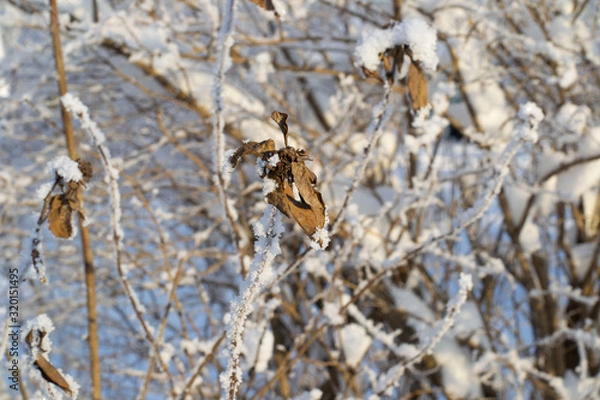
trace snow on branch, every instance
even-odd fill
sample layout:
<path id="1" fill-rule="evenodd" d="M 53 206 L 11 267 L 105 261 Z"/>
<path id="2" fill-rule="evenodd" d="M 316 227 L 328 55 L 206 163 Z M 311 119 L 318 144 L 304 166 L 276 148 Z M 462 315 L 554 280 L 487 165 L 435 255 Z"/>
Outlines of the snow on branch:
<path id="1" fill-rule="evenodd" d="M 335 233 L 342 221 L 347 208 L 356 190 L 366 171 L 367 166 L 371 159 L 375 145 L 383 133 L 383 127 L 391 115 L 390 98 L 392 88 L 390 84 L 386 82 L 385 87 L 385 92 L 382 101 L 373 109 L 374 119 L 369 126 L 368 130 L 369 142 L 365 148 L 363 158 L 354 175 L 354 178 L 349 188 L 347 189 L 345 197 L 339 212 L 331 226 L 331 232 Z"/>
<path id="2" fill-rule="evenodd" d="M 74 115 L 81 124 L 81 127 L 87 132 L 98 151 L 108 179 L 111 198 L 112 214 L 112 222 L 115 244 L 118 250 L 121 248 L 121 243 L 123 235 L 123 231 L 120 222 L 122 213 L 120 203 L 120 193 L 118 185 L 119 172 L 114 166 L 109 149 L 104 146 L 105 136 L 94 121 L 90 117 L 88 108 L 76 97 L 68 93 L 60 98 L 64 106 L 70 113 Z"/>
<path id="3" fill-rule="evenodd" d="M 569 298 L 587 306 L 591 308 L 599 301 L 599 296 L 592 295 L 588 296 L 584 295 L 581 288 L 574 288 L 570 285 L 562 285 L 556 282 L 552 282 L 548 290 L 533 289 L 529 291 L 529 297 L 542 297 L 548 295 L 557 296 L 563 296 Z"/>
<path id="4" fill-rule="evenodd" d="M 145 320 L 143 316 L 145 312 L 145 308 L 138 298 L 137 294 L 127 279 L 126 272 L 122 263 L 121 254 L 123 250 L 122 241 L 124 233 L 121 224 L 121 218 L 122 214 L 120 189 L 118 184 L 119 172 L 115 167 L 108 148 L 104 144 L 106 139 L 104 134 L 90 117 L 88 108 L 74 95 L 68 93 L 60 98 L 67 111 L 74 115 L 80 123 L 82 128 L 86 131 L 97 150 L 106 173 L 107 182 L 109 186 L 109 190 L 111 202 L 111 218 L 116 264 L 119 276 L 124 287 L 127 296 L 144 331 L 146 338 L 151 345 L 158 356 L 161 366 L 163 370 L 169 379 L 169 382 L 173 388 L 173 379 L 164 360 L 158 344 L 152 334 L 151 328 Z"/>
<path id="5" fill-rule="evenodd" d="M 472 289 L 473 285 L 471 275 L 466 273 L 461 273 L 458 280 L 459 288 L 458 292 L 449 300 L 446 306 L 446 315 L 442 320 L 437 322 L 429 339 L 426 344 L 419 349 L 417 353 L 408 360 L 395 367 L 386 374 L 380 379 L 376 388 L 378 395 L 390 395 L 389 391 L 398 384 L 405 370 L 420 362 L 424 356 L 430 354 L 435 347 L 454 324 L 456 317 L 467 299 L 468 294 Z"/>
<path id="6" fill-rule="evenodd" d="M 281 213 L 272 205 L 268 205 L 262 219 L 254 224 L 254 230 L 257 240 L 255 244 L 255 254 L 250 267 L 249 275 L 241 289 L 240 294 L 231 304 L 230 320 L 227 329 L 227 336 L 229 343 L 229 355 L 227 368 L 220 376 L 222 391 L 221 399 L 234 400 L 242 380 L 242 371 L 240 365 L 245 327 L 246 321 L 251 312 L 257 297 L 260 293 L 261 288 L 273 278 L 272 264 L 276 256 L 281 253 L 279 238 L 284 230 L 281 220 Z"/>
<path id="7" fill-rule="evenodd" d="M 389 261 L 372 277 L 367 281 L 362 282 L 353 298 L 342 308 L 344 310 L 362 296 L 374 285 L 398 265 L 432 247 L 442 240 L 454 237 L 462 231 L 483 217 L 495 199 L 509 171 L 509 166 L 518 149 L 524 142 L 537 140 L 537 129 L 543 117 L 543 113 L 538 106 L 531 102 L 521 106 L 519 113 L 522 123 L 517 129 L 515 137 L 508 143 L 499 158 L 496 176 L 488 184 L 482 195 L 475 201 L 471 208 L 465 211 L 454 220 L 453 227 L 447 232 L 431 236 L 420 245 L 416 245 L 401 256 Z"/>
<path id="8" fill-rule="evenodd" d="M 238 250 L 242 247 L 242 237 L 236 226 L 237 215 L 228 198 L 226 190 L 230 180 L 231 169 L 225 156 L 225 139 L 224 132 L 225 126 L 223 89 L 225 74 L 232 64 L 230 50 L 234 42 L 235 0 L 226 0 L 223 11 L 217 41 L 217 59 L 214 68 L 214 79 L 211 94 L 213 105 L 213 133 L 215 148 L 215 154 L 213 168 L 214 172 L 213 181 L 217 189 L 220 201 L 232 231 L 232 240 Z M 242 274 L 246 275 L 246 266 L 244 258 L 240 251 L 239 258 Z"/>
<path id="9" fill-rule="evenodd" d="M 217 58 L 214 71 L 214 78 L 212 91 L 213 107 L 213 132 L 215 143 L 216 156 L 214 162 L 215 180 L 218 187 L 223 207 L 227 210 L 228 206 L 225 195 L 226 184 L 222 170 L 225 164 L 224 149 L 225 142 L 224 133 L 225 119 L 223 115 L 224 106 L 223 95 L 223 87 L 225 74 L 231 65 L 230 50 L 234 41 L 233 37 L 235 8 L 235 0 L 227 0 L 225 6 L 221 21 L 221 25 L 218 36 L 217 53 Z"/>
<path id="10" fill-rule="evenodd" d="M 386 29 L 371 29 L 363 31 L 361 38 L 355 52 L 355 59 L 358 66 L 363 66 L 370 70 L 375 70 L 381 61 L 380 56 L 386 49 L 390 49 L 400 45 L 406 46 L 411 49 L 412 57 L 415 61 L 419 61 L 424 68 L 429 71 L 435 71 L 439 61 L 436 54 L 437 40 L 437 34 L 435 28 L 431 27 L 423 20 L 419 18 L 409 18 L 399 23 L 395 21 Z"/>
<path id="11" fill-rule="evenodd" d="M 187 399 L 190 393 L 195 386 L 202 383 L 202 379 L 199 379 L 201 373 L 205 366 L 214 359 L 215 356 L 221 343 L 225 338 L 225 334 L 221 334 L 218 338 L 213 339 L 210 353 L 206 354 L 204 358 L 199 361 L 197 366 L 194 371 L 190 376 L 188 380 L 184 383 L 183 388 L 180 393 L 178 399 L 183 400 Z"/>
<path id="12" fill-rule="evenodd" d="M 48 162 L 47 166 L 50 173 L 55 174 L 66 182 L 72 181 L 77 182 L 83 179 L 83 174 L 80 170 L 77 162 L 66 156 L 59 156 Z"/>
<path id="13" fill-rule="evenodd" d="M 489 208 L 500 191 L 505 178 L 510 170 L 510 164 L 514 157 L 517 151 L 524 142 L 537 142 L 538 136 L 537 131 L 539 124 L 545 115 L 538 106 L 532 102 L 528 102 L 520 107 L 518 115 L 521 120 L 521 124 L 517 127 L 515 137 L 510 141 L 501 154 L 497 163 L 496 177 L 488 183 L 483 195 L 478 198 L 470 209 L 463 213 L 454 223 L 454 234 L 458 233 L 475 222 L 480 219 Z"/>

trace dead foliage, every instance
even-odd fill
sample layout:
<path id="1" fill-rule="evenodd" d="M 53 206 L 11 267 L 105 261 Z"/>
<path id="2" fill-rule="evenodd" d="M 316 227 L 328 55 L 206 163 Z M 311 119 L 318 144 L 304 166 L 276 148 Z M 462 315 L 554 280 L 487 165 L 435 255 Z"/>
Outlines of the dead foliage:
<path id="1" fill-rule="evenodd" d="M 272 0 L 251 0 L 252 2 L 261 8 L 268 11 L 274 11 L 275 9 Z"/>
<path id="2" fill-rule="evenodd" d="M 274 142 L 271 138 L 261 142 L 246 142 L 230 157 L 229 161 L 232 167 L 236 167 L 242 156 L 250 154 L 261 158 L 264 164 L 263 171 L 261 178 L 267 178 L 275 181 L 275 188 L 266 196 L 268 203 L 273 205 L 289 218 L 295 220 L 312 240 L 319 229 L 326 229 L 326 208 L 321 194 L 315 187 L 317 180 L 316 175 L 306 166 L 305 161 L 312 159 L 304 149 L 296 149 L 287 145 L 287 135 L 288 131 L 287 120 L 288 115 L 274 110 L 271 117 L 279 126 L 284 136 L 286 146 L 276 151 Z M 318 238 L 318 242 L 321 247 L 327 245 Z"/>
<path id="3" fill-rule="evenodd" d="M 73 181 L 64 182 L 64 179 L 57 175 L 52 189 L 46 198 L 40 220 L 40 224 L 48 218 L 50 231 L 58 238 L 67 238 L 71 237 L 73 233 L 72 216 L 74 212 L 77 212 L 82 220 L 86 219 L 83 204 L 83 190 L 87 185 L 93 174 L 92 165 L 88 162 L 81 159 L 77 159 L 78 166 L 83 176 L 81 180 L 77 182 Z M 61 189 L 62 194 L 50 195 L 58 185 Z"/>
<path id="4" fill-rule="evenodd" d="M 427 83 L 425 75 L 421 67 L 411 62 L 409 69 L 407 80 L 407 85 L 412 104 L 412 108 L 416 111 L 427 106 L 428 102 Z"/>
<path id="5" fill-rule="evenodd" d="M 69 238 L 73 235 L 72 216 L 74 211 L 78 212 L 83 221 L 85 218 L 85 214 L 83 204 L 83 190 L 92 177 L 93 173 L 92 167 L 90 163 L 81 159 L 77 159 L 78 167 L 82 174 L 82 179 L 77 182 L 71 181 L 65 182 L 62 177 L 56 174 L 54 184 L 45 197 L 43 206 L 37 222 L 35 232 L 32 238 L 32 243 L 30 255 L 32 264 L 43 283 L 47 282 L 44 272 L 44 264 L 42 258 L 40 232 L 45 221 L 49 220 L 49 230 L 58 238 Z M 57 186 L 61 188 L 61 193 L 54 195 L 52 194 Z"/>
<path id="6" fill-rule="evenodd" d="M 83 189 L 92 177 L 93 173 L 92 167 L 90 163 L 84 160 L 78 159 L 78 166 L 83 175 L 83 179 L 77 182 L 74 181 L 64 182 L 57 176 L 57 181 L 61 188 L 63 193 L 51 196 L 48 201 L 49 206 L 48 217 L 50 231 L 58 238 L 67 238 L 71 237 L 73 233 L 72 218 L 73 212 L 78 212 L 80 217 L 85 221 L 85 214 L 82 200 Z"/>
<path id="7" fill-rule="evenodd" d="M 42 347 L 43 340 L 47 333 L 46 331 L 38 329 L 31 329 L 26 336 L 26 341 L 30 347 L 35 358 L 33 364 L 40 372 L 43 379 L 50 384 L 54 384 L 70 395 L 72 394 L 72 389 L 67 381 L 60 371 L 49 362 L 47 358 L 43 355 L 47 351 Z"/>
<path id="8" fill-rule="evenodd" d="M 391 85 L 396 81 L 397 72 L 399 75 L 407 59 L 410 63 L 407 75 L 403 80 L 407 88 L 413 111 L 416 112 L 428 106 L 428 96 L 426 76 L 420 63 L 414 60 L 410 47 L 406 45 L 398 45 L 391 49 L 387 49 L 379 55 L 385 73 L 385 77 Z M 362 66 L 362 70 L 366 78 L 374 78 L 384 82 L 377 70 L 373 71 Z"/>

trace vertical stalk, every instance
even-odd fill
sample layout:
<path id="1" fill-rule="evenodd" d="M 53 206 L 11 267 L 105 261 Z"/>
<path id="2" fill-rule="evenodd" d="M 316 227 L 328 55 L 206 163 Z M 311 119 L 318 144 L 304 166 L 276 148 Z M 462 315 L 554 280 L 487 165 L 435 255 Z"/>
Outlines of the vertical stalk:
<path id="1" fill-rule="evenodd" d="M 98 7 L 97 0 L 92 0 L 92 14 L 94 24 L 99 22 L 99 12 Z"/>
<path id="2" fill-rule="evenodd" d="M 93 400 L 101 400 L 101 387 L 99 353 L 99 342 L 97 322 L 95 275 L 92 252 L 88 228 L 82 224 L 82 220 L 78 219 L 82 248 L 84 266 L 88 313 L 88 326 L 90 357 L 90 365 L 93 393 Z M 50 0 L 50 28 L 52 36 L 55 62 L 58 78 L 58 83 L 60 96 L 67 94 L 67 84 L 61 45 L 57 4 L 57 0 Z M 67 147 L 69 155 L 74 161 L 78 158 L 73 131 L 72 121 L 69 113 L 61 103 L 61 113 Z"/>

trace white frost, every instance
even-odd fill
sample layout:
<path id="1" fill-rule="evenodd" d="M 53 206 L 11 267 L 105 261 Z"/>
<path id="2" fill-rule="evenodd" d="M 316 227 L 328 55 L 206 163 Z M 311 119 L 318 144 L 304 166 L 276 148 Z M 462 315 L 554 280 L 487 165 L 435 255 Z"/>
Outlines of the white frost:
<path id="1" fill-rule="evenodd" d="M 346 359 L 346 363 L 355 369 L 364 357 L 372 342 L 371 337 L 367 335 L 366 329 L 356 323 L 352 323 L 344 326 L 340 331 L 340 335 L 343 351 Z"/>
<path id="2" fill-rule="evenodd" d="M 406 45 L 412 50 L 413 60 L 420 61 L 424 69 L 430 71 L 435 71 L 439 61 L 436 54 L 437 40 L 437 34 L 435 29 L 419 18 L 409 18 L 401 22 L 392 24 L 388 29 L 370 29 L 363 32 L 355 51 L 356 65 L 365 67 L 370 70 L 376 70 L 380 62 L 379 55 L 387 49 L 391 49 L 398 45 Z"/>
<path id="3" fill-rule="evenodd" d="M 66 156 L 58 156 L 51 160 L 47 165 L 51 174 L 57 173 L 65 182 L 73 181 L 78 182 L 83 178 L 83 175 L 79 169 L 78 163 L 74 161 L 70 158 Z"/>
<path id="4" fill-rule="evenodd" d="M 307 391 L 293 398 L 292 400 L 319 400 L 322 398 L 323 392 L 319 389 L 313 389 L 309 392 Z"/>
<path id="5" fill-rule="evenodd" d="M 273 262 L 276 256 L 281 253 L 279 238 L 284 230 L 281 221 L 281 214 L 274 206 L 269 205 L 265 211 L 263 218 L 254 225 L 254 231 L 257 239 L 255 245 L 255 255 L 250 267 L 249 275 L 240 291 L 240 295 L 231 302 L 231 318 L 228 323 L 227 332 L 229 356 L 227 369 L 220 374 L 220 380 L 223 393 L 233 393 L 234 399 L 242 379 L 242 370 L 240 364 L 246 321 L 252 310 L 256 299 L 261 289 L 273 276 Z"/>

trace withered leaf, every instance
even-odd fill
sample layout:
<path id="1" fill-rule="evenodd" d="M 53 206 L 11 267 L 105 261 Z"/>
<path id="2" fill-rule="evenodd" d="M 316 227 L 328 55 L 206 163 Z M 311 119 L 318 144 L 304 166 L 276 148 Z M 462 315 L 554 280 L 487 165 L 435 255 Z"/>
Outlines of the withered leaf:
<path id="1" fill-rule="evenodd" d="M 272 0 L 251 0 L 252 2 L 261 8 L 262 8 L 268 11 L 274 11 L 274 6 L 272 2 Z"/>
<path id="2" fill-rule="evenodd" d="M 317 181 L 317 177 L 303 162 L 309 158 L 305 151 L 288 147 L 278 151 L 280 160 L 278 164 L 267 172 L 268 177 L 276 181 L 277 185 L 276 189 L 267 195 L 267 201 L 278 208 L 284 214 L 298 223 L 310 239 L 321 228 L 325 228 L 325 205 L 321 194 L 314 186 Z"/>
<path id="3" fill-rule="evenodd" d="M 83 176 L 82 180 L 84 185 L 88 183 L 90 183 L 89 182 L 93 175 L 93 169 L 91 163 L 80 158 L 76 160 L 78 163 L 78 167 L 80 171 L 81 171 Z"/>
<path id="4" fill-rule="evenodd" d="M 308 236 L 312 238 L 318 229 L 324 227 L 325 223 L 325 206 L 320 192 L 314 188 L 314 184 L 316 184 L 316 175 L 301 161 L 292 163 L 292 168 L 293 181 L 291 186 L 289 180 L 284 181 L 284 190 L 287 200 L 291 204 L 290 210 L 294 219 L 298 222 Z M 293 185 L 295 185 L 300 197 L 300 202 L 295 198 Z"/>
<path id="5" fill-rule="evenodd" d="M 72 390 L 64 377 L 42 354 L 48 351 L 50 349 L 44 349 L 42 345 L 44 341 L 44 337 L 49 333 L 43 329 L 34 328 L 27 333 L 25 340 L 32 350 L 36 349 L 36 358 L 33 364 L 39 369 L 44 380 L 48 382 L 56 385 L 62 389 L 68 394 L 72 394 Z"/>
<path id="6" fill-rule="evenodd" d="M 72 219 L 72 209 L 67 194 L 59 194 L 51 197 L 50 202 L 50 210 L 48 216 L 50 231 L 58 238 L 70 238 L 73 232 Z"/>
<path id="7" fill-rule="evenodd" d="M 386 50 L 382 56 L 383 64 L 387 79 L 390 84 L 394 82 L 395 76 L 396 71 L 400 71 L 403 62 L 404 56 L 405 51 L 403 46 L 397 46 L 393 48 Z"/>
<path id="8" fill-rule="evenodd" d="M 50 383 L 55 384 L 69 394 L 73 393 L 68 383 L 61 373 L 43 356 L 38 352 L 37 355 L 36 361 L 34 361 L 34 365 L 39 369 L 42 375 L 43 379 Z"/>
<path id="9" fill-rule="evenodd" d="M 77 185 L 78 186 L 71 187 L 65 194 L 66 197 L 69 203 L 69 205 L 72 211 L 77 211 L 84 217 L 83 213 L 84 209 L 83 204 L 83 190 L 81 186 Z"/>
<path id="10" fill-rule="evenodd" d="M 413 110 L 417 111 L 427 106 L 428 105 L 427 84 L 425 75 L 422 69 L 413 62 L 411 62 L 407 79 L 407 84 L 410 97 L 412 101 L 412 106 Z"/>
<path id="11" fill-rule="evenodd" d="M 277 111 L 273 111 L 271 115 L 271 117 L 278 125 L 283 133 L 285 146 L 286 148 L 288 145 L 287 139 L 288 127 L 287 122 L 288 114 L 281 112 Z"/>
<path id="12" fill-rule="evenodd" d="M 380 82 L 382 82 L 382 80 L 377 72 L 378 71 L 373 71 L 368 69 L 363 66 L 361 68 L 366 78 L 373 78 L 379 81 Z"/>
<path id="13" fill-rule="evenodd" d="M 279 126 L 281 130 L 284 135 L 287 135 L 288 129 L 287 122 L 288 114 L 281 112 L 277 111 L 273 111 L 271 115 L 271 117 Z"/>
<path id="14" fill-rule="evenodd" d="M 268 193 L 266 197 L 268 203 L 276 207 L 289 218 L 295 220 L 313 241 L 318 230 L 326 228 L 326 208 L 321 194 L 315 187 L 317 180 L 316 175 L 306 166 L 305 161 L 311 159 L 306 151 L 287 146 L 279 150 L 274 150 L 274 142 L 271 138 L 262 142 L 249 142 L 242 145 L 229 159 L 230 164 L 235 168 L 243 155 L 250 154 L 259 156 L 266 162 L 262 175 L 276 182 L 275 189 Z M 279 126 L 285 138 L 288 131 L 287 120 L 288 115 L 274 110 L 271 117 Z M 275 164 L 268 162 L 276 153 L 279 159 Z M 328 243 L 323 243 L 323 239 L 319 238 L 319 244 L 323 249 Z"/>
<path id="15" fill-rule="evenodd" d="M 232 156 L 230 156 L 229 161 L 232 167 L 235 168 L 239 162 L 240 159 L 245 155 L 250 154 L 261 157 L 266 153 L 275 151 L 275 144 L 272 139 L 268 139 L 261 142 L 250 142 L 244 143 L 241 147 L 236 150 Z"/>

